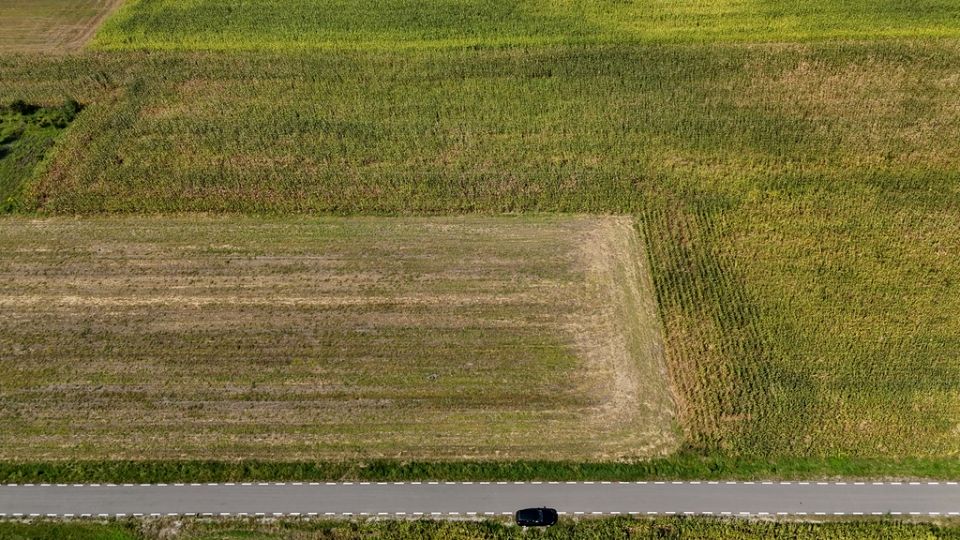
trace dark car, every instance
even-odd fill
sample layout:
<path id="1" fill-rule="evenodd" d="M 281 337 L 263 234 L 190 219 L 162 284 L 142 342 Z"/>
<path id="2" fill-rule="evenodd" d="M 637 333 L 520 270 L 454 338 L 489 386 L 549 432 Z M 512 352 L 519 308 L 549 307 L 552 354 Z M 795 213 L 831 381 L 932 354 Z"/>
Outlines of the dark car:
<path id="1" fill-rule="evenodd" d="M 551 526 L 557 523 L 558 519 L 558 514 L 555 509 L 543 507 L 544 508 L 528 508 L 517 511 L 515 516 L 517 525 L 524 526 Z"/>

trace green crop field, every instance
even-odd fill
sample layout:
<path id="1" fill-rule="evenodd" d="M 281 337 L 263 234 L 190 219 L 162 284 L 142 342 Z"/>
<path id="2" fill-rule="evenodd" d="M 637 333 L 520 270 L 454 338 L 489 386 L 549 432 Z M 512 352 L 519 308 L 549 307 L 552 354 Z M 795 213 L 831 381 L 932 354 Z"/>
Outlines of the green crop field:
<path id="1" fill-rule="evenodd" d="M 0 104 L 19 99 L 53 108 L 70 96 L 86 106 L 48 155 L 11 196 L 18 217 L 0 223 L 14 231 L 39 215 L 95 215 L 105 223 L 138 214 L 221 213 L 264 215 L 267 222 L 292 214 L 439 216 L 536 212 L 615 214 L 634 216 L 649 259 L 664 337 L 665 381 L 673 388 L 682 455 L 775 464 L 807 459 L 827 463 L 884 463 L 874 470 L 895 475 L 900 461 L 925 460 L 930 475 L 953 474 L 960 447 L 960 298 L 960 25 L 953 1 L 661 2 L 365 2 L 242 2 L 130 0 L 104 25 L 86 51 L 70 56 L 0 55 Z M 549 458 L 606 455 L 578 442 L 551 456 L 529 440 L 510 456 Z M 0 261 L 16 260 L 15 246 L 29 237 L 13 235 Z M 289 450 L 285 458 L 350 456 Z M 104 458 L 91 450 L 75 449 L 72 458 Z M 373 452 L 377 457 L 405 447 L 403 441 Z M 487 448 L 461 454 L 498 460 Z M 418 454 L 425 459 L 454 457 L 438 450 Z M 236 457 L 227 450 L 183 456 Z M 251 445 L 244 455 L 261 456 L 266 446 Z M 10 449 L 4 460 L 32 457 Z M 630 456 L 623 444 L 606 456 Z M 840 464 L 824 473 L 847 473 Z"/>
<path id="2" fill-rule="evenodd" d="M 270 220 L 231 218 L 168 218 L 5 220 L 0 243 L 0 348 L 5 351 L 0 372 L 0 459 L 6 461 L 74 459 L 195 459 L 250 458 L 280 460 L 394 458 L 543 458 L 593 460 L 659 455 L 676 448 L 671 393 L 665 382 L 660 331 L 642 247 L 629 218 L 464 218 L 422 219 L 348 218 Z"/>
<path id="3" fill-rule="evenodd" d="M 570 0 L 432 0 L 426 3 L 407 0 L 270 0 L 254 2 L 238 0 L 130 0 L 97 36 L 94 47 L 112 50 L 145 49 L 233 50 L 318 48 L 333 49 L 377 49 L 564 44 L 608 42 L 773 42 L 851 38 L 934 37 L 960 37 L 960 15 L 953 0 L 807 0 L 799 3 L 786 0 L 682 0 L 678 1 Z"/>

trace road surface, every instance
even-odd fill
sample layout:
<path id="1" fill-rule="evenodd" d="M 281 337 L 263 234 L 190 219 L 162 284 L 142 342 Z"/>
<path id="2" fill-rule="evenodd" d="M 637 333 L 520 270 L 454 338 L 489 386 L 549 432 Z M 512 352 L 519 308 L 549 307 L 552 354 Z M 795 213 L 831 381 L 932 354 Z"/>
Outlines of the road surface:
<path id="1" fill-rule="evenodd" d="M 507 515 L 524 506 L 551 506 L 566 515 L 712 515 L 761 516 L 886 515 L 960 516 L 960 484 L 953 482 L 648 482 L 507 482 L 299 483 L 143 484 L 25 484 L 0 486 L 0 517 L 38 516 L 75 517 L 197 515 L 226 516 L 315 516 L 338 517 L 371 516 L 460 518 Z"/>

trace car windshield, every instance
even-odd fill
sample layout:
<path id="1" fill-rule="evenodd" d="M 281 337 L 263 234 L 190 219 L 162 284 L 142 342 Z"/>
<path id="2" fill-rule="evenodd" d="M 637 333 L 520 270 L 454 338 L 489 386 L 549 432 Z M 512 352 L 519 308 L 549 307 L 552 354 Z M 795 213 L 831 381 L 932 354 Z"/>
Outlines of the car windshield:
<path id="1" fill-rule="evenodd" d="M 523 520 L 538 521 L 542 519 L 542 514 L 541 510 L 537 509 L 526 509 L 519 512 L 518 518 Z"/>

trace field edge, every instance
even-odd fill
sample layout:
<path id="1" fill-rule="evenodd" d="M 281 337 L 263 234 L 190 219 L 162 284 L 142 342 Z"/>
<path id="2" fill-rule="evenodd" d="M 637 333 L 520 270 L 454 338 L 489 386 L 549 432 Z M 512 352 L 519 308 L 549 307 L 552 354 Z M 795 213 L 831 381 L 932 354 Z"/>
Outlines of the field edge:
<path id="1" fill-rule="evenodd" d="M 128 483 L 282 481 L 639 481 L 651 480 L 803 480 L 836 479 L 903 480 L 960 480 L 960 461 L 953 459 L 889 459 L 848 457 L 751 459 L 719 455 L 709 456 L 682 452 L 668 457 L 644 461 L 619 462 L 527 461 L 457 461 L 441 462 L 389 460 L 272 462 L 266 461 L 77 461 L 51 462 L 0 462 L 0 484 L 45 483 Z"/>

